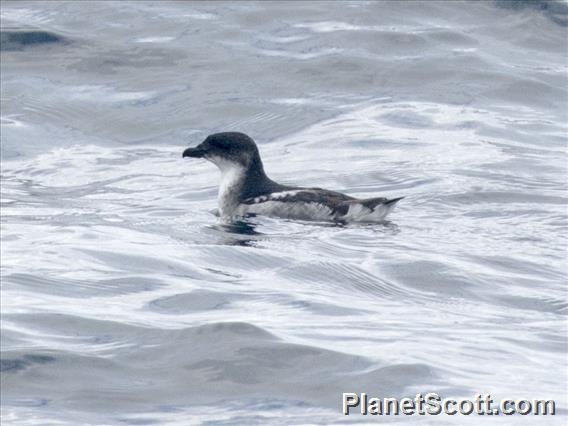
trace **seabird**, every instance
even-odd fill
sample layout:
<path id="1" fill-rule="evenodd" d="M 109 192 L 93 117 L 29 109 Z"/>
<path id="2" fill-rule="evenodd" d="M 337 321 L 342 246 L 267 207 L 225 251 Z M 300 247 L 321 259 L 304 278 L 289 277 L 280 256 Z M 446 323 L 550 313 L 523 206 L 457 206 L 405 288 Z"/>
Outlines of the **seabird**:
<path id="1" fill-rule="evenodd" d="M 279 184 L 270 179 L 265 173 L 257 145 L 249 136 L 238 132 L 224 132 L 210 135 L 198 146 L 185 149 L 182 157 L 203 158 L 215 164 L 221 170 L 221 180 L 218 196 L 218 208 L 220 217 L 227 219 L 258 215 L 278 217 L 299 220 L 332 221 L 341 223 L 350 222 L 378 222 L 384 220 L 398 201 L 405 197 L 390 199 L 380 197 L 363 199 L 358 199 L 342 193 L 318 188 L 309 188 L 290 186 Z"/>

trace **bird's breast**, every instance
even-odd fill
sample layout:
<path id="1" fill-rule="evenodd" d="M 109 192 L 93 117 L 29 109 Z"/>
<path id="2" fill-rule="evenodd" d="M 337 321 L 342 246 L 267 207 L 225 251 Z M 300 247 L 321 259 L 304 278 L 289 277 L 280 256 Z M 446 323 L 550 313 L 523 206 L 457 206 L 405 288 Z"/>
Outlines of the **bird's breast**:
<path id="1" fill-rule="evenodd" d="M 239 194 L 241 193 L 244 183 L 244 171 L 236 167 L 232 167 L 222 171 L 222 175 L 218 195 L 218 202 L 219 212 L 221 216 L 229 216 L 233 215 L 239 204 Z"/>

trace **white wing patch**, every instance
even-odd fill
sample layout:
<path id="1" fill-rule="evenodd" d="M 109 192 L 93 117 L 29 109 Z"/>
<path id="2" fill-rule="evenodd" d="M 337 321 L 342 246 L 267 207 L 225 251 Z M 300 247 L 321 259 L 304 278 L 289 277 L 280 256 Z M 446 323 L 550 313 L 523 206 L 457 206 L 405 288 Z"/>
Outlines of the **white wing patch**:
<path id="1" fill-rule="evenodd" d="M 273 193 L 269 195 L 265 195 L 253 198 L 253 202 L 256 203 L 260 203 L 268 201 L 273 201 L 280 200 L 288 196 L 293 196 L 300 192 L 300 190 L 291 190 L 287 191 L 284 191 Z"/>
<path id="2" fill-rule="evenodd" d="M 288 190 L 255 197 L 250 204 L 241 204 L 238 209 L 240 215 L 254 214 L 301 220 L 320 220 L 327 221 L 333 219 L 333 212 L 331 208 L 325 205 L 320 203 L 300 201 L 284 201 L 288 197 L 292 197 L 302 192 L 310 192 L 304 188 L 299 190 Z"/>

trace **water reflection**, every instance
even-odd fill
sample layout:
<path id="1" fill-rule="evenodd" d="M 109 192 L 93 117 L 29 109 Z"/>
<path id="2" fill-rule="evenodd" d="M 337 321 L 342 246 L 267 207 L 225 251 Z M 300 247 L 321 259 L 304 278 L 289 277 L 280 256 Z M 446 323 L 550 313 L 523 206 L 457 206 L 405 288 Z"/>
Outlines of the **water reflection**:
<path id="1" fill-rule="evenodd" d="M 265 234 L 256 231 L 257 224 L 243 220 L 239 220 L 232 222 L 221 222 L 212 225 L 208 225 L 207 228 L 212 230 L 217 231 L 221 244 L 236 246 L 250 246 L 254 247 L 254 243 L 256 243 L 260 237 L 265 236 Z"/>

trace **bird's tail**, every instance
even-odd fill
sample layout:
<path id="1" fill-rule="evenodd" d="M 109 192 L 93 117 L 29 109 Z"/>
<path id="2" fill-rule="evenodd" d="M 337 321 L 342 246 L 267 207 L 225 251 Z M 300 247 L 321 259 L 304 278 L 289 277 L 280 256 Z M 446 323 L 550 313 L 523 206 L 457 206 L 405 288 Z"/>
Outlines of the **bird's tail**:
<path id="1" fill-rule="evenodd" d="M 386 217 L 393 209 L 397 202 L 405 197 L 400 197 L 389 200 L 383 197 L 376 197 L 378 198 L 373 198 L 358 200 L 351 200 L 347 202 L 348 210 L 342 219 L 355 222 L 376 222 L 383 221 Z"/>
<path id="2" fill-rule="evenodd" d="M 405 198 L 406 197 L 400 197 L 392 199 L 386 201 L 382 204 L 387 205 L 388 205 L 396 203 L 401 200 Z"/>

